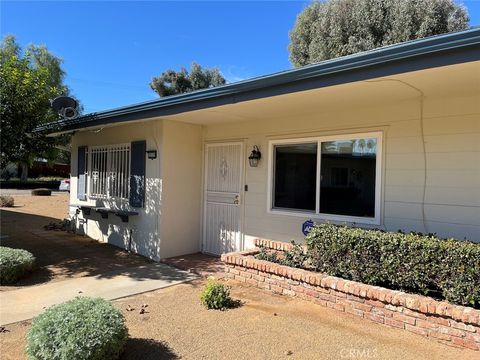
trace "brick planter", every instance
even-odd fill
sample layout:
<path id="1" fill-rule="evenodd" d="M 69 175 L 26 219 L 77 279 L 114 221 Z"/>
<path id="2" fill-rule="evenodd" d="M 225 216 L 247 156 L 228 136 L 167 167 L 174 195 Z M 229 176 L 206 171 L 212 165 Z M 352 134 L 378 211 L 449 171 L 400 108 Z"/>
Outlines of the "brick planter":
<path id="1" fill-rule="evenodd" d="M 293 268 L 266 261 L 255 259 L 253 255 L 258 254 L 258 249 L 248 251 L 224 254 L 222 258 L 225 264 L 225 276 L 240 281 L 280 294 L 298 297 L 331 308 L 357 316 L 370 321 L 405 330 L 450 344 L 480 351 L 480 311 L 472 308 L 456 305 L 443 301 L 438 301 L 426 296 L 416 295 L 365 284 L 310 271 Z M 256 245 L 262 245 L 272 249 L 283 251 L 290 248 L 291 244 L 261 240 L 256 240 Z"/>

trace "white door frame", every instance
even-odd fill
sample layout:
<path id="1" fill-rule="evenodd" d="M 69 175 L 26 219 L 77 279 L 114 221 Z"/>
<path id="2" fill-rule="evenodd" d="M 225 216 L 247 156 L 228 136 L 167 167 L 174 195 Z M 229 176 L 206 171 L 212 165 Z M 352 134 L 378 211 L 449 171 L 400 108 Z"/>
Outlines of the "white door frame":
<path id="1" fill-rule="evenodd" d="M 207 189 L 207 175 L 206 167 L 208 163 L 208 154 L 207 149 L 210 147 L 233 145 L 240 145 L 241 160 L 240 163 L 240 188 L 239 192 L 240 196 L 239 213 L 240 244 L 240 251 L 244 250 L 244 240 L 245 242 L 244 230 L 245 195 L 244 187 L 245 181 L 245 141 L 240 140 L 236 141 L 226 141 L 204 142 L 203 151 L 203 160 L 202 169 L 203 175 L 202 192 L 201 229 L 200 248 L 202 253 L 209 254 L 203 250 L 207 247 L 205 245 L 206 231 L 206 211 L 207 199 L 206 195 Z M 219 254 L 211 254 L 217 256 Z"/>

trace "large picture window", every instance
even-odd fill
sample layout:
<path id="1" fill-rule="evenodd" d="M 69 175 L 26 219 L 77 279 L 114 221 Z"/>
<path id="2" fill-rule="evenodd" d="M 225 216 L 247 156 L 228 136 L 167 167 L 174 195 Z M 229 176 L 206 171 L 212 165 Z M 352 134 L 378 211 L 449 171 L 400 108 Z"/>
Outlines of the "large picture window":
<path id="1" fill-rule="evenodd" d="M 316 187 L 317 143 L 305 143 L 307 144 L 283 145 L 279 145 L 275 146 L 275 155 L 274 208 L 296 209 L 300 210 L 315 211 L 316 203 L 315 199 Z"/>
<path id="2" fill-rule="evenodd" d="M 97 146 L 88 148 L 88 157 L 89 197 L 95 199 L 106 199 L 110 198 L 117 199 L 129 199 L 130 161 L 130 144 L 120 144 L 119 145 Z"/>
<path id="3" fill-rule="evenodd" d="M 272 142 L 271 149 L 272 154 L 270 207 L 272 212 L 307 213 L 314 214 L 327 219 L 375 223 L 379 222 L 381 147 L 381 133 L 369 133 L 354 135 L 344 135 L 336 137 L 314 138 L 276 141 Z"/>

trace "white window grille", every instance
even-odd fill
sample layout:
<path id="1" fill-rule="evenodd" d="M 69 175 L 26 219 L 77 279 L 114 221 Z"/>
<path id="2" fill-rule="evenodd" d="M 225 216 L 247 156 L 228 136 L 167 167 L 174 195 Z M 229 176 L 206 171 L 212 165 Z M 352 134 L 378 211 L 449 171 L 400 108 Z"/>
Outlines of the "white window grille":
<path id="1" fill-rule="evenodd" d="M 96 146 L 88 148 L 89 180 L 89 194 L 90 198 L 99 199 L 129 199 L 130 160 L 130 144 L 116 144 L 118 145 Z"/>

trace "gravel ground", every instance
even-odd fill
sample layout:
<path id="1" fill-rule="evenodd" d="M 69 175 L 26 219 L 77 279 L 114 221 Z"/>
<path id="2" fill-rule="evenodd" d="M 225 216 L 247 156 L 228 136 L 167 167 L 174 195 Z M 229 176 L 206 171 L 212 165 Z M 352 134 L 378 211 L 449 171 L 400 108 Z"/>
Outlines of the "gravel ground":
<path id="1" fill-rule="evenodd" d="M 198 302 L 205 279 L 123 299 L 114 303 L 125 313 L 130 336 L 123 359 L 287 359 L 355 359 L 408 360 L 451 359 L 460 360 L 479 359 L 479 353 L 470 350 L 455 348 L 407 332 L 360 320 L 352 316 L 297 299 L 276 295 L 233 281 L 224 279 L 232 288 L 232 295 L 244 303 L 241 307 L 223 312 L 204 309 Z M 122 266 L 131 261 L 131 265 L 145 260 L 134 258 L 119 249 L 107 245 L 89 241 L 85 238 L 67 238 L 57 231 L 47 242 L 29 231 L 41 228 L 49 220 L 62 219 L 67 215 L 68 198 L 66 194 L 47 197 L 15 196 L 16 207 L 8 210 L 2 209 L 2 233 L 10 236 L 1 242 L 17 240 L 39 252 L 37 256 L 44 263 L 43 268 L 49 270 L 48 281 L 60 280 L 65 277 L 80 276 L 96 273 L 112 266 Z M 25 336 L 30 326 L 29 321 L 6 326 L 0 333 L 1 360 L 24 359 Z M 147 304 L 145 315 L 139 313 L 142 304 Z M 58 237 L 63 240 L 56 244 L 53 239 Z M 134 311 L 126 311 L 127 307 L 133 307 Z"/>
<path id="2" fill-rule="evenodd" d="M 478 352 L 455 348 L 406 332 L 359 320 L 347 314 L 343 314 L 305 301 L 267 293 L 261 290 L 233 281 L 227 281 L 232 287 L 232 295 L 244 303 L 240 308 L 224 311 L 205 310 L 199 303 L 199 295 L 205 280 L 198 280 L 188 284 L 184 284 L 116 301 L 115 305 L 125 313 L 130 336 L 123 359 L 230 359 L 349 359 L 414 360 L 423 359 L 462 360 L 478 359 Z M 26 322 L 7 326 L 7 332 L 0 333 L 0 346 L 2 350 L 2 359 L 24 359 L 25 335 L 30 325 Z M 147 304 L 145 315 L 138 313 L 143 304 Z M 127 307 L 132 307 L 134 311 L 126 311 Z"/>
<path id="3" fill-rule="evenodd" d="M 0 189 L 0 195 L 20 196 L 31 196 L 31 189 Z M 52 190 L 52 195 L 63 195 L 68 194 L 68 192 L 55 190 Z"/>
<path id="4" fill-rule="evenodd" d="M 60 220 L 68 216 L 69 200 L 69 194 L 64 192 L 52 192 L 52 196 L 31 196 L 31 190 L 20 190 L 0 189 L 0 194 L 13 196 L 14 200 L 14 207 L 10 208 L 1 208 L 2 211 L 17 212 L 28 214 L 36 215 L 39 219 L 43 217 Z"/>

